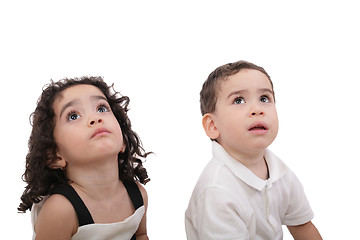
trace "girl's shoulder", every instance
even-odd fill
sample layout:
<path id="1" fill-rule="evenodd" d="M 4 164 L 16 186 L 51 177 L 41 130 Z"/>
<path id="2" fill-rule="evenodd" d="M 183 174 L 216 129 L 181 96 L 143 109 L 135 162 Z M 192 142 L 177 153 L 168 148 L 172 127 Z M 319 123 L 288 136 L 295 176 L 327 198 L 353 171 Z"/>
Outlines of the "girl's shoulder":
<path id="1" fill-rule="evenodd" d="M 143 199 L 143 202 L 145 206 L 146 209 L 148 205 L 148 197 L 147 192 L 143 185 L 140 182 L 136 181 L 136 184 L 139 189 Z"/>
<path id="2" fill-rule="evenodd" d="M 58 194 L 52 194 L 45 200 L 41 207 L 38 211 L 37 217 L 34 222 L 34 229 L 37 236 L 44 234 L 46 234 L 42 236 L 70 236 L 70 237 L 76 233 L 78 227 L 77 216 L 75 211 L 72 205 L 67 198 L 62 195 Z"/>
<path id="3" fill-rule="evenodd" d="M 130 198 L 132 203 L 135 208 L 136 209 L 143 205 L 147 208 L 148 202 L 148 197 L 147 192 L 144 187 L 140 182 L 132 180 L 131 181 L 127 180 L 126 181 L 122 181 L 121 180 L 122 184 L 126 190 L 128 195 Z"/>
<path id="4" fill-rule="evenodd" d="M 57 212 L 61 215 L 65 214 L 67 215 L 72 213 L 75 214 L 75 212 L 71 204 L 68 199 L 64 196 L 60 194 L 51 194 L 46 200 L 43 204 L 41 211 L 42 210 L 47 210 L 53 212 Z"/>

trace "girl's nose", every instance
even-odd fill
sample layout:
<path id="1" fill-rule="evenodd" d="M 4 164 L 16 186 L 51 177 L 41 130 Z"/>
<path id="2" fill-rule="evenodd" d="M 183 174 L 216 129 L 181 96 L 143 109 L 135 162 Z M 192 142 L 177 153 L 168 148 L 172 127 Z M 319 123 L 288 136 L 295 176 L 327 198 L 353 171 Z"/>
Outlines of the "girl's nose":
<path id="1" fill-rule="evenodd" d="M 89 122 L 89 126 L 93 126 L 97 123 L 101 123 L 104 121 L 100 118 L 96 121 L 93 120 Z"/>

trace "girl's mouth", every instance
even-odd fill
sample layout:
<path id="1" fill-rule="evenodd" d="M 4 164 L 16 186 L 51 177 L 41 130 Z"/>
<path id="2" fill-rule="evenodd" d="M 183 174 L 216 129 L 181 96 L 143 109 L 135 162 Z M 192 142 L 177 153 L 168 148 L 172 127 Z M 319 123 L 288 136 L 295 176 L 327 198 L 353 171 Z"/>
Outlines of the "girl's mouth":
<path id="1" fill-rule="evenodd" d="M 95 130 L 91 137 L 92 138 L 94 138 L 96 136 L 106 135 L 106 134 L 110 133 L 107 129 L 103 128 L 99 128 Z"/>

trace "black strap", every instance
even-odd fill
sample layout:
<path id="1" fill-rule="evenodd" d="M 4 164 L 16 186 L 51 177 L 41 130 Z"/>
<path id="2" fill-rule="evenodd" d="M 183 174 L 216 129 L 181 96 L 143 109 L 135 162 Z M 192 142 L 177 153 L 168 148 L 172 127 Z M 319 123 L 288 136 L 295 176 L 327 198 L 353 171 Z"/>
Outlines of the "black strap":
<path id="1" fill-rule="evenodd" d="M 70 201 L 74 208 L 76 212 L 78 219 L 79 223 L 79 227 L 85 225 L 94 223 L 93 219 L 88 209 L 80 197 L 71 185 L 65 184 L 58 187 L 51 191 L 51 194 L 60 194 L 66 197 Z M 142 196 L 140 191 L 135 181 L 124 181 L 123 183 L 129 195 L 135 210 L 144 205 Z M 130 240 L 136 240 L 135 233 Z"/>
<path id="2" fill-rule="evenodd" d="M 122 182 L 127 190 L 128 194 L 130 197 L 132 202 L 135 209 L 136 210 L 140 207 L 144 205 L 142 196 L 140 191 L 136 183 L 137 182 L 131 181 Z M 136 235 L 134 234 L 130 240 L 136 240 Z"/>
<path id="3" fill-rule="evenodd" d="M 128 194 L 130 197 L 132 202 L 135 209 L 136 210 L 140 207 L 144 205 L 142 196 L 140 191 L 136 183 L 137 182 L 131 181 L 122 182 L 127 190 Z"/>
<path id="4" fill-rule="evenodd" d="M 93 219 L 88 209 L 80 197 L 71 185 L 65 184 L 55 189 L 50 193 L 53 194 L 60 194 L 64 196 L 70 201 L 74 208 L 78 217 L 79 227 L 85 225 L 94 223 Z"/>

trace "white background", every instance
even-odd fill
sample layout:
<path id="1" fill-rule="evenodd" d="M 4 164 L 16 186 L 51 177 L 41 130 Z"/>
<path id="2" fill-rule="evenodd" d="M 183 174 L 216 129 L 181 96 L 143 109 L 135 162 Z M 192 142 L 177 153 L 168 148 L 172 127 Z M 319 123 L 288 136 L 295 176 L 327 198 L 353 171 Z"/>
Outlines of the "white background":
<path id="1" fill-rule="evenodd" d="M 1 235 L 11 239 L 30 239 L 32 234 L 29 213 L 19 215 L 17 208 L 25 184 L 21 180 L 27 148 L 27 143 L 31 128 L 28 120 L 44 85 L 52 79 L 89 75 L 102 75 L 108 84 L 115 83 L 115 89 L 131 98 L 129 115 L 133 123 L 133 128 L 140 136 L 146 150 L 156 152 L 144 163 L 152 180 L 146 186 L 149 196 L 148 223 L 148 234 L 151 239 L 186 239 L 184 227 L 184 213 L 194 185 L 202 170 L 211 157 L 211 144 L 202 130 L 199 106 L 199 92 L 203 82 L 211 71 L 220 65 L 242 59 L 250 61 L 264 67 L 273 79 L 276 95 L 280 126 L 278 137 L 270 148 L 288 164 L 302 181 L 315 214 L 314 222 L 325 239 L 353 239 L 358 235 L 360 207 L 358 176 L 359 166 L 359 67 L 360 43 L 359 30 L 360 16 L 356 1 L 138 1 L 14 1 L 0 2 L 0 31 L 1 133 L 0 155 L 1 163 Z M 285 240 L 290 238 L 285 229 Z"/>

